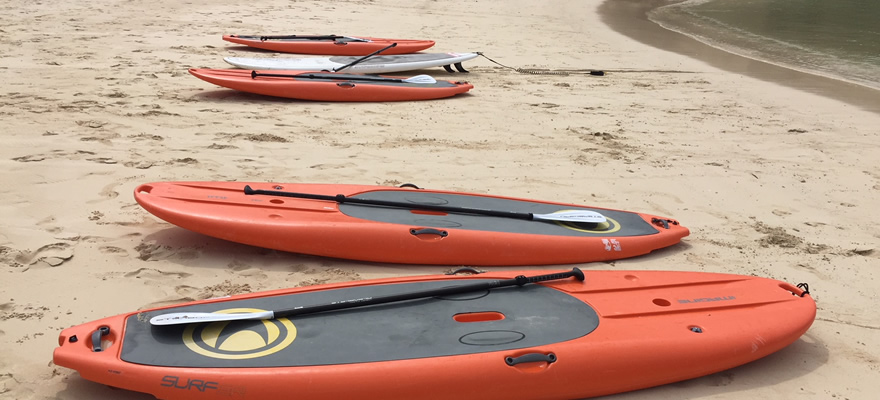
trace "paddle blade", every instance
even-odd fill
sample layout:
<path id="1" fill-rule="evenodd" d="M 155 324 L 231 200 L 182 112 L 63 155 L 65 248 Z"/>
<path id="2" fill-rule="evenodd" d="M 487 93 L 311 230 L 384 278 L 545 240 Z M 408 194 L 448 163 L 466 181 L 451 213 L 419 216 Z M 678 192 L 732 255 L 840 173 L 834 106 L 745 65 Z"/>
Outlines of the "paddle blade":
<path id="1" fill-rule="evenodd" d="M 573 210 L 571 211 L 564 211 L 548 214 L 533 214 L 533 219 L 538 220 L 571 222 L 592 223 L 602 223 L 607 221 L 606 217 L 597 212 L 584 210 Z"/>
<path id="2" fill-rule="evenodd" d="M 220 313 L 183 312 L 163 314 L 150 318 L 150 324 L 156 326 L 211 322 L 224 321 L 247 320 L 254 320 L 273 319 L 275 314 L 271 311 L 264 312 L 242 313 L 232 313 L 228 314 Z"/>
<path id="3" fill-rule="evenodd" d="M 428 84 L 433 84 L 437 82 L 436 79 L 428 75 L 418 75 L 410 78 L 403 79 L 403 82 L 411 83 Z"/>

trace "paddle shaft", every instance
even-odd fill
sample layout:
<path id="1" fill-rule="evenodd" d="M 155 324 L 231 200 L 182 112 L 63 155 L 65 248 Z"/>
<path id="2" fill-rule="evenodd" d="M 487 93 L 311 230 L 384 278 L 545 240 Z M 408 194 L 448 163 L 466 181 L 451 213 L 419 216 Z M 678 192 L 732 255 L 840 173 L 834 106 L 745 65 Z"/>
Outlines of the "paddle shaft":
<path id="1" fill-rule="evenodd" d="M 509 286 L 522 286 L 529 283 L 536 283 L 551 280 L 556 280 L 574 277 L 580 281 L 584 281 L 584 275 L 582 271 L 575 267 L 571 271 L 528 277 L 521 275 L 512 279 L 502 280 L 494 280 L 469 284 L 384 296 L 359 298 L 336 301 L 326 304 L 296 307 L 284 310 L 274 311 L 274 318 L 293 317 L 308 314 L 388 303 L 473 292 Z"/>
<path id="2" fill-rule="evenodd" d="M 405 82 L 405 79 L 387 78 L 375 76 L 365 76 L 346 75 L 339 77 L 335 77 L 330 73 L 322 75 L 305 73 L 301 74 L 285 74 L 259 73 L 254 70 L 251 73 L 252 80 L 261 76 L 270 77 L 299 78 L 308 79 L 336 79 L 354 81 L 366 81 L 389 82 Z"/>
<path id="3" fill-rule="evenodd" d="M 357 64 L 367 59 L 384 51 L 397 46 L 397 43 L 392 43 L 392 44 L 358 59 L 348 64 L 342 66 L 338 68 L 334 68 L 332 72 L 338 72 L 344 69 Z"/>
<path id="4" fill-rule="evenodd" d="M 332 35 L 277 35 L 273 36 L 260 36 L 261 41 L 269 40 L 292 39 L 318 40 L 332 40 L 348 38 L 346 36 Z"/>
<path id="5" fill-rule="evenodd" d="M 256 190 L 246 185 L 243 192 L 247 195 L 268 195 L 284 197 L 301 198 L 318 200 L 333 201 L 341 204 L 346 203 L 362 204 L 369 205 L 422 210 L 481 215 L 526 220 L 535 220 L 533 213 L 529 213 L 497 210 L 477 209 L 473 208 L 410 203 L 380 200 L 374 200 L 354 198 L 339 194 L 335 196 L 268 190 Z"/>

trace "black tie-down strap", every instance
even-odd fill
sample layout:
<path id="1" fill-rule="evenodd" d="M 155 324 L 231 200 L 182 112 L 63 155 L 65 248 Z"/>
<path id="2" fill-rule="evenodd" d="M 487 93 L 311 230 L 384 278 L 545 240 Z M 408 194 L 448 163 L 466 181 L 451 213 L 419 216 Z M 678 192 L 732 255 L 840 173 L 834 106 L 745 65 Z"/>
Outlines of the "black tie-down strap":
<path id="1" fill-rule="evenodd" d="M 655 225 L 662 226 L 666 229 L 669 229 L 669 224 L 675 225 L 679 225 L 679 222 L 675 220 L 670 219 L 652 218 L 651 222 Z"/>
<path id="2" fill-rule="evenodd" d="M 795 286 L 798 288 L 802 290 L 803 290 L 801 297 L 803 297 L 806 295 L 810 294 L 809 287 L 810 286 L 806 283 L 799 283 Z"/>

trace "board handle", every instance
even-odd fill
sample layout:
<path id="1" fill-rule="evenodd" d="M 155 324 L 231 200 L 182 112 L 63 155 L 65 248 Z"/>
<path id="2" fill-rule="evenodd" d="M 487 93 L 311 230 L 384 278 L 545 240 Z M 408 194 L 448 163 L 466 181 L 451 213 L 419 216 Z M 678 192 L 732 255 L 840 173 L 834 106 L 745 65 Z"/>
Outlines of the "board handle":
<path id="1" fill-rule="evenodd" d="M 514 366 L 518 364 L 526 363 L 541 362 L 545 362 L 549 364 L 553 363 L 557 361 L 557 356 L 553 353 L 544 354 L 542 353 L 530 353 L 517 357 L 505 357 L 505 363 L 509 366 Z"/>
<path id="2" fill-rule="evenodd" d="M 424 234 L 432 234 L 437 235 L 441 237 L 445 237 L 448 236 L 448 231 L 431 228 L 425 228 L 417 229 L 413 228 L 409 230 L 412 235 L 417 236 Z"/>

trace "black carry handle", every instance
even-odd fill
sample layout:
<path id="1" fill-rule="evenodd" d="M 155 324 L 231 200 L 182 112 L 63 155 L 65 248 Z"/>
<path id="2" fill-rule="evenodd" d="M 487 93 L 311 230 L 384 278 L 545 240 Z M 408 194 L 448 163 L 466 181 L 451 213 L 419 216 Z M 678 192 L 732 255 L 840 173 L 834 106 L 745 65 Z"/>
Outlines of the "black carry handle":
<path id="1" fill-rule="evenodd" d="M 505 358 L 505 363 L 510 366 L 514 366 L 523 363 L 540 362 L 553 363 L 557 361 L 557 356 L 553 353 L 544 354 L 542 353 L 531 353 L 516 357 L 509 357 L 509 356 Z"/>
<path id="2" fill-rule="evenodd" d="M 92 352 L 101 352 L 104 350 L 102 346 L 102 337 L 109 334 L 110 330 L 108 326 L 101 326 L 93 332 L 91 336 L 92 348 Z"/>
<path id="3" fill-rule="evenodd" d="M 291 317 L 301 315 L 359 307 L 418 299 L 489 290 L 495 288 L 510 286 L 522 286 L 529 283 L 536 283 L 551 280 L 557 280 L 573 277 L 580 281 L 584 281 L 584 274 L 580 269 L 575 267 L 571 271 L 528 277 L 521 275 L 512 279 L 502 280 L 494 280 L 441 288 L 383 296 L 348 299 L 317 305 L 295 307 L 290 309 L 274 311 L 274 318 Z"/>
<path id="4" fill-rule="evenodd" d="M 426 234 L 431 234 L 438 235 L 442 237 L 448 236 L 448 231 L 435 229 L 436 228 L 423 228 L 419 229 L 411 228 L 410 233 L 415 236 Z"/>

